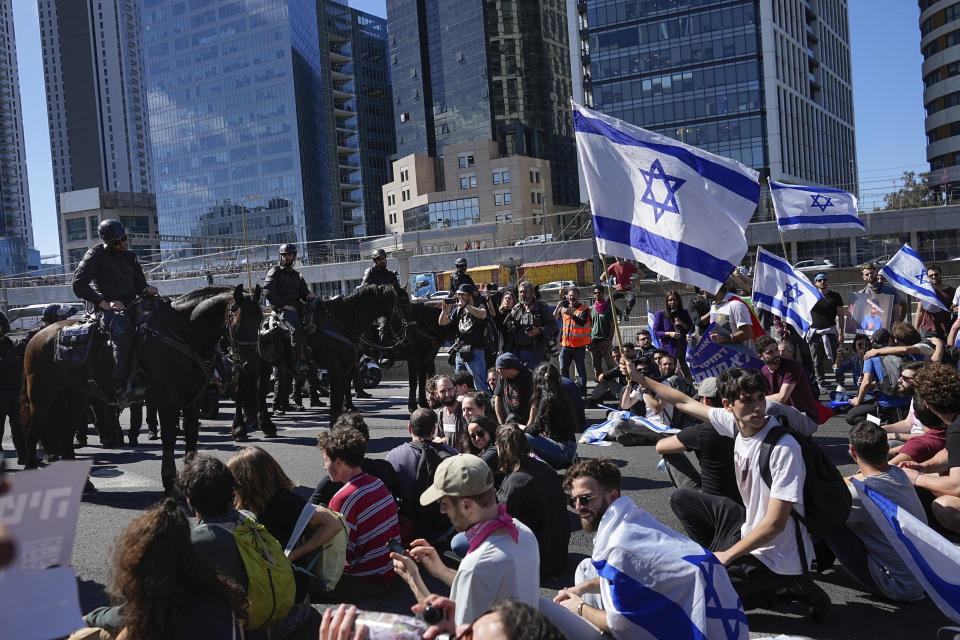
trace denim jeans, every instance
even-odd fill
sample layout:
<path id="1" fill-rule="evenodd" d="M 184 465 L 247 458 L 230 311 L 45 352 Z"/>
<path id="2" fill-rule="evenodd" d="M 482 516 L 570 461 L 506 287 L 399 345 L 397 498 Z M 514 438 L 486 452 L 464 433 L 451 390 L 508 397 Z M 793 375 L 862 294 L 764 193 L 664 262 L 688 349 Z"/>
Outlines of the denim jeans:
<path id="1" fill-rule="evenodd" d="M 560 371 L 562 376 L 569 378 L 570 365 L 575 363 L 578 377 L 577 383 L 581 390 L 581 394 L 585 394 L 587 382 L 585 358 L 586 352 L 586 346 L 579 347 L 562 347 L 559 356 Z"/>
<path id="2" fill-rule="evenodd" d="M 841 565 L 866 592 L 882 597 L 886 597 L 877 587 L 868 567 L 868 552 L 862 540 L 852 531 L 848 527 L 844 528 L 830 535 L 823 537 L 824 542 L 834 554 Z"/>
<path id="3" fill-rule="evenodd" d="M 486 362 L 483 349 L 477 348 L 472 350 L 472 358 L 468 360 L 464 360 L 458 351 L 455 361 L 455 372 L 466 370 L 473 376 L 475 390 L 491 393 L 486 381 Z"/>
<path id="4" fill-rule="evenodd" d="M 571 465 L 577 450 L 577 442 L 573 440 L 561 443 L 542 436 L 537 436 L 527 433 L 526 437 L 533 452 L 540 457 L 552 467 L 557 470 L 564 469 Z"/>
<path id="5" fill-rule="evenodd" d="M 518 349 L 513 352 L 522 363 L 529 369 L 534 370 L 541 361 L 534 350 L 530 349 Z"/>

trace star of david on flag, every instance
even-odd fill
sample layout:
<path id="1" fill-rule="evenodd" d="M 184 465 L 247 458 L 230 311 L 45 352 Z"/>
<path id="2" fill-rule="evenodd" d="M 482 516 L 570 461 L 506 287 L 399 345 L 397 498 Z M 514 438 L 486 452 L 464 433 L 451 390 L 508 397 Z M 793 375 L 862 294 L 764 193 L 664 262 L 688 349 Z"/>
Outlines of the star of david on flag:
<path id="1" fill-rule="evenodd" d="M 733 160 L 715 155 L 573 103 L 573 112 L 579 159 L 583 170 L 591 206 L 599 253 L 637 260 L 665 277 L 716 292 L 740 262 L 747 249 L 745 229 L 756 208 L 760 192 L 757 172 Z"/>
<path id="2" fill-rule="evenodd" d="M 845 191 L 823 187 L 795 185 L 769 180 L 769 186 L 780 230 L 854 228 L 864 231 L 865 227 L 858 215 L 858 203 L 856 197 Z"/>
<path id="3" fill-rule="evenodd" d="M 932 285 L 926 278 L 926 266 L 919 256 L 908 244 L 904 244 L 902 248 L 881 268 L 880 272 L 892 286 L 920 300 L 924 307 L 932 311 L 940 310 L 947 311 L 946 307 L 939 299 Z"/>
<path id="4" fill-rule="evenodd" d="M 617 638 L 653 638 L 665 640 L 680 638 L 701 638 L 735 640 L 746 640 L 749 636 L 748 624 L 739 598 L 732 586 L 726 571 L 714 555 L 687 537 L 667 527 L 627 497 L 620 497 L 611 504 L 602 518 L 595 539 L 591 560 L 601 580 L 601 598 L 613 636 Z"/>
<path id="5" fill-rule="evenodd" d="M 812 322 L 812 309 L 822 295 L 803 273 L 797 270 L 782 258 L 765 250 L 761 246 L 758 250 L 753 286 L 752 299 L 754 307 L 767 310 L 780 317 L 793 326 L 802 335 L 806 333 Z"/>

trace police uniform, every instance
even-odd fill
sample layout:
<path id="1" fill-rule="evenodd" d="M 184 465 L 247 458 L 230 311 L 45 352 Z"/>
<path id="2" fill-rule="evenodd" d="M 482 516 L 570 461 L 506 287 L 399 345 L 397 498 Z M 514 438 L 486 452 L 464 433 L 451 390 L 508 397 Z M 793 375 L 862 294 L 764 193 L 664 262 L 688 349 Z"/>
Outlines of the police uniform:
<path id="1" fill-rule="evenodd" d="M 298 360 L 302 347 L 302 324 L 300 315 L 304 308 L 304 304 L 308 301 L 310 292 L 307 284 L 303 278 L 292 266 L 285 265 L 281 262 L 271 268 L 266 275 L 263 291 L 267 300 L 276 312 L 280 314 L 293 330 L 291 341 L 294 365 Z M 287 305 L 295 308 L 293 310 L 285 309 Z"/>

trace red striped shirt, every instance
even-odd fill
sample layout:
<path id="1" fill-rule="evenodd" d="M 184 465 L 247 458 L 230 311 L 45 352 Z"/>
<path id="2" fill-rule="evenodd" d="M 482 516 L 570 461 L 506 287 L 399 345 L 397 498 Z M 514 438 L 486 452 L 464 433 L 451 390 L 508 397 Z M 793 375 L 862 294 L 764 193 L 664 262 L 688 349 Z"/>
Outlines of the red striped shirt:
<path id="1" fill-rule="evenodd" d="M 388 543 L 391 539 L 400 537 L 396 505 L 392 496 L 380 479 L 362 472 L 346 483 L 331 499 L 329 508 L 342 514 L 349 529 L 349 535 L 347 543 L 345 575 L 364 577 L 375 583 L 387 583 L 395 576 Z"/>

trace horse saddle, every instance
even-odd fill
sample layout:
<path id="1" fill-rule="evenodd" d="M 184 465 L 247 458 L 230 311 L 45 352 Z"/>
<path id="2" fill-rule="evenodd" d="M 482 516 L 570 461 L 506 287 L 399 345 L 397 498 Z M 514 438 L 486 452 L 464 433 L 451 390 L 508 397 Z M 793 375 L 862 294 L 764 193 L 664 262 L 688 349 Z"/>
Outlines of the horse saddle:
<path id="1" fill-rule="evenodd" d="M 100 332 L 99 327 L 100 323 L 96 316 L 86 315 L 77 322 L 60 328 L 57 335 L 54 354 L 54 358 L 57 363 L 67 367 L 78 367 L 86 365 L 88 359 L 93 350 Z"/>

